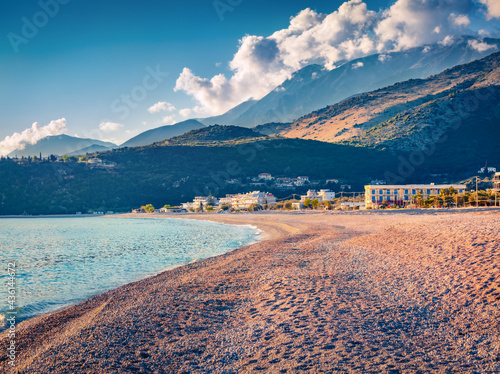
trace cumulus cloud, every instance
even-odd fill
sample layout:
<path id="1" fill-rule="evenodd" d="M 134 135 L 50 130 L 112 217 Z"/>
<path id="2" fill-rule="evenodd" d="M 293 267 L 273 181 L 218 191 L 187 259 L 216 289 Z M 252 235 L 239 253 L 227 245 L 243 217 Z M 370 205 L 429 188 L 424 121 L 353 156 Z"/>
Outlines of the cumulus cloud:
<path id="1" fill-rule="evenodd" d="M 171 104 L 167 102 L 157 102 L 157 103 L 151 106 L 148 110 L 150 113 L 157 113 L 162 111 L 166 111 L 170 112 L 175 110 L 175 107 Z"/>
<path id="2" fill-rule="evenodd" d="M 497 45 L 491 44 L 478 40 L 469 40 L 468 42 L 468 46 L 473 49 L 477 50 L 479 52 L 483 52 L 487 51 L 491 49 L 497 49 Z"/>
<path id="3" fill-rule="evenodd" d="M 174 124 L 175 115 L 172 115 L 168 116 L 164 116 L 161 121 L 161 124 L 166 125 L 170 125 Z"/>
<path id="4" fill-rule="evenodd" d="M 360 62 L 357 62 L 353 64 L 352 65 L 352 69 L 356 69 L 360 68 L 364 66 L 364 63 L 359 61 Z"/>
<path id="5" fill-rule="evenodd" d="M 118 130 L 123 127 L 123 125 L 118 123 L 108 122 L 104 122 L 99 125 L 99 129 L 102 131 L 107 132 L 113 132 Z"/>
<path id="6" fill-rule="evenodd" d="M 5 137 L 4 141 L 0 141 L 0 155 L 6 155 L 17 149 L 22 150 L 28 145 L 36 144 L 38 141 L 48 136 L 54 136 L 63 134 L 67 132 L 66 125 L 66 121 L 65 117 L 60 119 L 51 121 L 48 125 L 42 126 L 37 122 L 33 123 L 31 127 L 25 130 L 20 133 L 16 132 L 13 135 Z"/>
<path id="7" fill-rule="evenodd" d="M 482 4 L 486 5 L 487 11 L 487 19 L 489 20 L 493 18 L 500 18 L 500 1 L 496 0 L 479 0 Z"/>
<path id="8" fill-rule="evenodd" d="M 308 8 L 303 10 L 291 19 L 287 28 L 274 32 L 271 36 L 246 35 L 240 41 L 238 49 L 229 64 L 232 75 L 217 74 L 211 78 L 198 77 L 190 68 L 185 67 L 176 82 L 175 91 L 182 91 L 193 97 L 207 114 L 219 114 L 248 99 L 259 99 L 278 86 L 300 68 L 313 63 L 321 64 L 328 69 L 333 69 L 344 62 L 372 54 L 403 50 L 441 41 L 444 46 L 453 41 L 453 36 L 463 34 L 469 26 L 473 29 L 469 16 L 479 6 L 475 0 L 398 0 L 390 7 L 377 12 L 370 10 L 362 0 L 351 0 L 343 3 L 337 10 L 329 14 L 322 14 Z"/>
<path id="9" fill-rule="evenodd" d="M 456 26 L 458 27 L 462 27 L 469 26 L 471 22 L 468 16 L 463 14 L 461 15 L 457 15 L 453 13 L 451 13 L 449 18 L 451 23 Z"/>
<path id="10" fill-rule="evenodd" d="M 179 114 L 183 117 L 187 117 L 191 114 L 192 110 L 188 108 L 184 108 L 184 109 L 179 110 Z"/>
<path id="11" fill-rule="evenodd" d="M 438 42 L 440 44 L 444 46 L 448 46 L 453 44 L 455 39 L 453 36 L 449 35 L 447 35 L 443 40 Z"/>

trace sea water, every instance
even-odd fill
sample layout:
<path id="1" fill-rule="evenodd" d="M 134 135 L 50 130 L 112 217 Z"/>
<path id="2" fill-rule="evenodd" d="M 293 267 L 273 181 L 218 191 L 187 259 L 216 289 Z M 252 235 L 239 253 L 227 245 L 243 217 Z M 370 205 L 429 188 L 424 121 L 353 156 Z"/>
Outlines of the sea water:
<path id="1" fill-rule="evenodd" d="M 257 240 L 258 232 L 250 226 L 233 226 L 201 221 L 182 219 L 102 217 L 66 218 L 0 218 L 0 329 L 12 304 L 7 303 L 9 294 L 14 295 L 16 316 L 18 321 L 71 305 L 127 283 L 154 275 L 166 269 L 222 254 Z M 9 272 L 9 263 L 15 263 L 14 287 Z"/>

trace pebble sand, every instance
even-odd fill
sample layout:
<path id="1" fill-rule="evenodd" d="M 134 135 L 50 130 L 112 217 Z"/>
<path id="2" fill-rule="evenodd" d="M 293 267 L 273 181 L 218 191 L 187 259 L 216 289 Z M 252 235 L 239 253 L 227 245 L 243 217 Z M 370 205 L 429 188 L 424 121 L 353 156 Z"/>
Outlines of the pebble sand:
<path id="1" fill-rule="evenodd" d="M 193 216 L 226 223 L 255 225 L 265 232 L 265 240 L 218 257 L 187 265 L 106 293 L 67 309 L 23 322 L 18 327 L 16 369 L 8 367 L 5 354 L 9 342 L 4 332 L 0 337 L 0 373 L 280 373 L 331 373 L 362 372 L 385 373 L 463 372 L 500 373 L 500 211 L 415 211 L 409 212 L 319 213 L 315 214 L 253 214 Z"/>

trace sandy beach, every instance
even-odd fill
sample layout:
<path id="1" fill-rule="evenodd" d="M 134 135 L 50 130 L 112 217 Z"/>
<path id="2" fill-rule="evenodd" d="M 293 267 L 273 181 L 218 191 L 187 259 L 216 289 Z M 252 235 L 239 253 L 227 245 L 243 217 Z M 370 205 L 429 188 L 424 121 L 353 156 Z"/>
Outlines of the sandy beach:
<path id="1" fill-rule="evenodd" d="M 435 372 L 444 373 L 465 372 L 500 373 L 500 210 L 431 210 L 426 211 L 321 212 L 308 214 L 279 213 L 190 215 L 181 218 L 210 220 L 230 224 L 251 224 L 264 231 L 264 240 L 223 255 L 180 267 L 108 292 L 69 308 L 25 321 L 17 326 L 15 368 L 8 367 L 6 354 L 9 342 L 5 332 L 0 335 L 0 373 L 288 373 L 309 372 L 313 373 L 354 372 L 392 373 Z"/>

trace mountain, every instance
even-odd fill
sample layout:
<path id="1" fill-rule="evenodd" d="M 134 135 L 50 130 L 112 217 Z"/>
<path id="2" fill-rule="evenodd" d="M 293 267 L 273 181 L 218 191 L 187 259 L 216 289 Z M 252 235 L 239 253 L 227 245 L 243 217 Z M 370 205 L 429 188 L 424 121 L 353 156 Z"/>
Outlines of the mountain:
<path id="1" fill-rule="evenodd" d="M 276 176 L 291 177 L 306 175 L 313 179 L 343 178 L 360 191 L 364 182 L 395 166 L 394 157 L 387 151 L 307 140 L 263 137 L 246 128 L 215 126 L 209 130 L 211 143 L 206 145 L 207 136 L 197 133 L 172 141 L 142 147 L 118 148 L 98 155 L 99 159 L 114 167 L 103 168 L 93 167 L 83 162 L 44 161 L 18 162 L 5 158 L 0 160 L 0 215 L 29 213 L 34 214 L 49 214 L 112 210 L 116 212 L 126 211 L 151 202 L 156 207 L 190 201 L 195 197 L 211 193 L 215 196 L 255 190 L 255 186 L 250 184 L 252 178 L 266 171 Z M 290 191 L 268 189 L 273 193 L 283 198 L 290 195 Z M 309 187 L 304 187 L 299 193 L 305 193 Z"/>
<path id="2" fill-rule="evenodd" d="M 100 146 L 106 149 L 114 148 L 117 146 L 112 143 L 91 139 L 74 137 L 66 135 L 58 135 L 56 136 L 49 136 L 39 140 L 36 144 L 28 145 L 23 149 L 16 149 L 7 156 L 12 157 L 18 157 L 39 156 L 40 152 L 43 156 L 56 155 L 61 156 L 71 154 L 84 154 L 86 153 L 79 150 L 94 146 Z"/>
<path id="3" fill-rule="evenodd" d="M 188 120 L 186 121 L 177 123 L 173 125 L 164 126 L 146 131 L 130 139 L 126 142 L 119 146 L 122 147 L 131 147 L 144 146 L 168 139 L 177 136 L 181 135 L 189 131 L 205 127 L 205 125 L 200 122 L 196 120 Z"/>
<path id="4" fill-rule="evenodd" d="M 415 79 L 400 83 L 381 89 L 356 96 L 314 112 L 299 119 L 286 128 L 277 130 L 275 134 L 287 137 L 311 139 L 332 142 L 346 141 L 365 146 L 381 146 L 404 151 L 412 151 L 444 134 L 458 123 L 464 128 L 470 124 L 486 131 L 498 132 L 500 128 L 499 119 L 498 93 L 500 85 L 500 51 L 482 59 L 449 69 L 437 75 L 424 79 Z M 462 142 L 470 140 L 465 137 Z"/>
<path id="5" fill-rule="evenodd" d="M 113 210 L 119 212 L 126 211 L 151 202 L 155 207 L 189 201 L 196 196 L 212 194 L 216 196 L 254 190 L 251 179 L 260 173 L 267 172 L 276 177 L 293 177 L 306 174 L 312 180 L 322 181 L 317 188 L 325 187 L 326 179 L 337 179 L 352 186 L 352 191 L 360 191 L 373 179 L 387 179 L 387 175 L 396 175 L 395 182 L 414 183 L 425 181 L 449 183 L 465 179 L 485 163 L 482 156 L 489 155 L 488 160 L 500 162 L 498 150 L 477 143 L 478 135 L 472 132 L 464 133 L 457 131 L 451 136 L 447 147 L 438 149 L 426 155 L 421 162 L 419 153 L 390 149 L 386 147 L 373 148 L 359 144 L 338 144 L 309 140 L 261 136 L 250 129 L 232 126 L 213 126 L 206 129 L 196 130 L 176 138 L 142 147 L 120 148 L 98 154 L 99 158 L 112 167 L 98 168 L 90 166 L 84 162 L 62 161 L 16 161 L 5 158 L 0 159 L 0 188 L 2 199 L 0 206 L 0 215 L 13 214 L 50 214 Z M 281 198 L 286 198 L 291 192 L 269 187 L 261 187 Z M 498 132 L 490 131 L 481 137 L 491 137 L 490 144 L 499 139 Z M 412 169 L 405 169 L 405 177 L 401 181 L 401 160 L 405 160 Z M 310 187 L 306 186 L 293 193 L 303 193 Z"/>
<path id="6" fill-rule="evenodd" d="M 217 123 L 251 127 L 270 122 L 290 122 L 310 112 L 339 102 L 354 95 L 384 87 L 399 82 L 416 78 L 425 78 L 459 64 L 463 64 L 484 57 L 500 48 L 500 40 L 487 38 L 482 41 L 494 47 L 480 52 L 472 47 L 473 37 L 457 37 L 452 44 L 440 44 L 428 45 L 403 51 L 372 55 L 347 62 L 332 70 L 328 71 L 318 65 L 310 65 L 298 71 L 288 80 L 276 88 L 259 101 L 252 104 L 247 102 L 244 107 L 249 106 L 244 112 L 235 117 L 233 110 L 219 117 Z M 237 112 L 242 111 L 240 107 Z"/>
<path id="7" fill-rule="evenodd" d="M 74 152 L 68 154 L 68 155 L 75 156 L 79 156 L 101 152 L 103 152 L 116 148 L 116 146 L 110 147 L 103 146 L 101 145 L 93 144 L 93 145 L 83 148 Z"/>
<path id="8" fill-rule="evenodd" d="M 205 128 L 194 130 L 180 136 L 172 138 L 163 142 L 158 143 L 159 146 L 170 145 L 212 145 L 230 141 L 233 142 L 253 140 L 257 138 L 266 138 L 266 136 L 251 129 L 235 126 L 226 126 L 214 125 Z"/>
<path id="9" fill-rule="evenodd" d="M 273 135 L 278 134 L 284 132 L 291 127 L 292 123 L 279 123 L 271 122 L 273 123 L 268 123 L 256 126 L 253 129 L 258 132 L 265 135 Z"/>

